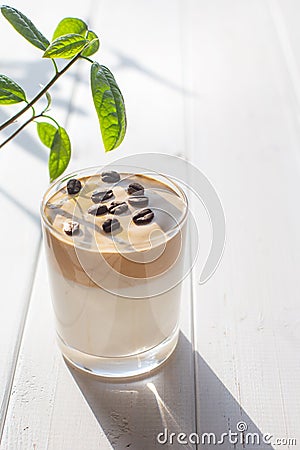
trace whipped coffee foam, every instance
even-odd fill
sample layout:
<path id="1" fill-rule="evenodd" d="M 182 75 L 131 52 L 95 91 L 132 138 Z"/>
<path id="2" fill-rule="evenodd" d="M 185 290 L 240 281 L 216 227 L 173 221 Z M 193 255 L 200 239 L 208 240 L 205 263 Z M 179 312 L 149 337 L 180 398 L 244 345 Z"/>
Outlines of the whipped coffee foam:
<path id="1" fill-rule="evenodd" d="M 165 234 L 178 225 L 184 215 L 186 206 L 181 198 L 175 191 L 165 184 L 153 178 L 142 175 L 123 173 L 119 181 L 113 184 L 102 181 L 100 174 L 80 179 L 82 188 L 77 194 L 73 195 L 68 194 L 67 188 L 62 188 L 51 197 L 45 206 L 45 214 L 52 227 L 61 235 L 60 239 L 67 243 L 74 244 L 81 247 L 103 252 L 128 252 L 141 251 L 152 247 L 150 236 L 154 236 L 157 241 L 165 239 Z M 141 197 L 146 198 L 148 202 L 146 208 L 150 208 L 154 214 L 153 220 L 148 224 L 137 226 L 134 222 L 133 218 L 136 212 L 145 208 L 133 202 Z M 127 208 L 123 213 L 116 215 L 109 213 L 97 216 L 88 213 L 89 209 L 99 205 L 109 208 L 111 204 L 116 202 L 125 203 Z M 121 225 L 119 230 L 111 236 L 103 231 L 102 225 L 109 218 L 117 218 Z M 64 223 L 68 220 L 75 220 L 80 226 L 80 233 L 71 237 L 67 236 L 64 232 Z M 136 183 L 140 184 L 144 187 L 143 196 L 128 194 L 129 186 Z M 95 204 L 93 198 L 97 192 L 103 193 L 112 191 L 112 196 Z M 115 248 L 118 243 L 118 249 Z"/>

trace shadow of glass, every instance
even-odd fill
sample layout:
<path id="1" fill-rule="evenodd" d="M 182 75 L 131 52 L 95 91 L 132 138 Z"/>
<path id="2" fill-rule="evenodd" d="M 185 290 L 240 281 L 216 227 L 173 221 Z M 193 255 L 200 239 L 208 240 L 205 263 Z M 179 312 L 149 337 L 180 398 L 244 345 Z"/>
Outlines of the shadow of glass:
<path id="1" fill-rule="evenodd" d="M 236 433 L 236 425 L 240 422 L 247 424 L 248 432 L 257 434 L 261 444 L 231 443 L 225 440 L 224 444 L 219 444 L 222 448 L 230 449 L 255 448 L 272 450 L 273 446 L 262 443 L 262 433 L 199 354 L 193 352 L 191 344 L 181 332 L 178 345 L 174 353 L 164 365 L 149 377 L 119 382 L 115 381 L 106 381 L 95 376 L 84 373 L 67 363 L 68 368 L 110 443 L 114 449 L 121 450 L 129 448 L 139 450 L 165 447 L 174 449 L 187 448 L 193 449 L 197 448 L 208 449 L 218 444 L 208 443 L 207 438 L 201 443 L 204 433 L 214 433 L 217 440 L 230 429 Z M 180 439 L 187 440 L 186 444 L 178 442 L 177 437 L 179 433 L 184 433 L 188 436 Z M 195 389 L 195 367 L 200 376 Z M 195 432 L 199 436 L 200 446 L 196 445 Z M 198 410 L 196 414 L 195 398 L 197 394 Z M 196 415 L 198 419 L 198 427 L 196 423 Z M 177 434 L 171 438 L 171 433 Z M 159 443 L 157 437 L 160 433 Z"/>
<path id="2" fill-rule="evenodd" d="M 212 449 L 212 446 L 229 449 L 249 449 L 272 450 L 274 447 L 269 443 L 264 442 L 264 434 L 267 430 L 260 431 L 256 425 L 239 403 L 232 395 L 210 367 L 208 365 L 198 352 L 195 352 L 196 369 L 198 374 L 198 380 L 196 388 L 196 395 L 198 403 L 197 419 L 198 425 L 197 433 L 202 436 L 206 433 L 212 433 L 218 438 L 215 446 L 212 439 L 210 445 L 208 442 L 208 437 L 200 448 L 204 450 Z M 229 437 L 225 436 L 223 445 L 219 442 L 222 440 L 222 434 L 230 431 L 238 436 L 232 435 L 229 441 Z M 240 432 L 243 428 L 246 431 Z"/>

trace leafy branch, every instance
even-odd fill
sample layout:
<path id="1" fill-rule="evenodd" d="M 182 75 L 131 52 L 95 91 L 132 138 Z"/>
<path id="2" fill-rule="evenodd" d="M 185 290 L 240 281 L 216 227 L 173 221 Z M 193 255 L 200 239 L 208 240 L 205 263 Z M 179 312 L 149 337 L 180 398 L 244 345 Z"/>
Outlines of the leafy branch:
<path id="1" fill-rule="evenodd" d="M 0 132 L 12 124 L 31 108 L 33 115 L 0 144 L 0 149 L 4 146 L 32 122 L 37 122 L 37 130 L 38 136 L 42 143 L 50 149 L 49 162 L 49 169 L 50 181 L 54 180 L 64 172 L 68 165 L 71 157 L 71 143 L 67 133 L 48 112 L 51 104 L 51 97 L 48 91 L 61 76 L 79 59 L 84 59 L 91 63 L 91 70 L 90 79 L 92 96 L 99 121 L 105 151 L 111 151 L 120 145 L 124 138 L 126 131 L 126 116 L 124 99 L 113 75 L 108 68 L 89 58 L 99 49 L 99 40 L 95 32 L 91 31 L 83 20 L 76 18 L 65 18 L 58 23 L 50 43 L 26 16 L 16 9 L 9 6 L 0 6 L 3 15 L 15 29 L 19 33 L 33 45 L 44 52 L 42 57 L 51 59 L 54 65 L 55 73 L 46 85 L 31 100 L 27 99 L 26 94 L 22 87 L 8 76 L 0 74 L 0 105 L 8 105 L 20 103 L 25 103 L 24 107 L 18 112 L 0 125 Z M 36 114 L 34 106 L 44 95 L 47 100 L 47 106 L 40 112 Z M 71 59 L 68 63 L 59 71 L 55 58 Z M 50 120 L 53 124 L 36 120 L 42 118 Z"/>

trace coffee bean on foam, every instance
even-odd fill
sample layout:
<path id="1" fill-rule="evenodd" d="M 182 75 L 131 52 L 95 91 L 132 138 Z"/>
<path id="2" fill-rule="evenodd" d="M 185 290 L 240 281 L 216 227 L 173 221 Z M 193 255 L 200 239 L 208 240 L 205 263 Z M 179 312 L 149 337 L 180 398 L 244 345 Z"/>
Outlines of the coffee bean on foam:
<path id="1" fill-rule="evenodd" d="M 133 216 L 133 222 L 137 225 L 142 225 L 150 223 L 153 219 L 154 218 L 154 214 L 152 210 L 150 208 L 146 208 L 136 212 Z"/>
<path id="2" fill-rule="evenodd" d="M 74 221 L 66 221 L 64 224 L 63 228 L 65 233 L 70 236 L 74 235 L 79 233 L 80 227 L 79 223 Z"/>
<path id="3" fill-rule="evenodd" d="M 118 182 L 120 180 L 120 176 L 118 172 L 114 171 L 106 171 L 101 173 L 101 178 L 103 182 L 112 183 Z"/>
<path id="4" fill-rule="evenodd" d="M 120 223 L 118 219 L 112 218 L 114 219 L 107 219 L 102 225 L 103 230 L 107 233 L 109 233 L 116 230 L 120 228 Z"/>
<path id="5" fill-rule="evenodd" d="M 132 206 L 142 208 L 148 205 L 149 201 L 148 197 L 144 196 L 130 196 L 128 199 L 128 203 Z"/>
<path id="6" fill-rule="evenodd" d="M 94 203 L 99 203 L 111 199 L 114 195 L 112 190 L 102 191 L 101 191 L 98 190 L 93 192 L 91 198 Z"/>
<path id="7" fill-rule="evenodd" d="M 106 205 L 97 204 L 92 206 L 88 209 L 88 213 L 92 215 L 98 216 L 106 214 L 108 211 L 108 209 Z"/>
<path id="8" fill-rule="evenodd" d="M 112 214 L 119 215 L 127 211 L 128 210 L 128 206 L 126 202 L 124 201 L 122 202 L 112 202 L 108 210 Z"/>
<path id="9" fill-rule="evenodd" d="M 143 195 L 144 193 L 144 187 L 139 183 L 132 183 L 128 185 L 127 191 L 129 195 Z"/>
<path id="10" fill-rule="evenodd" d="M 67 188 L 68 194 L 73 195 L 79 193 L 82 187 L 80 180 L 74 179 L 70 179 L 67 184 Z"/>

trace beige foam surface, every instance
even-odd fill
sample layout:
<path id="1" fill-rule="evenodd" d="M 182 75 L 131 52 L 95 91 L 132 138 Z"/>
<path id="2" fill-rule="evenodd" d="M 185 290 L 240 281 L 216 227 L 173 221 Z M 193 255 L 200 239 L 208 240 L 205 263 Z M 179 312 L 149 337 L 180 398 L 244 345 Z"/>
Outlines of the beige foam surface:
<path id="1" fill-rule="evenodd" d="M 169 233 L 178 226 L 184 215 L 185 207 L 183 199 L 170 187 L 158 180 L 142 175 L 123 173 L 119 182 L 114 184 L 102 182 L 100 174 L 80 179 L 83 187 L 78 195 L 69 195 L 65 187 L 54 194 L 47 203 L 45 209 L 45 214 L 49 222 L 60 235 L 61 239 L 77 246 L 103 252 L 112 252 L 119 251 L 128 252 L 145 250 L 167 241 Z M 144 195 L 149 198 L 148 206 L 154 213 L 154 218 L 151 223 L 144 225 L 136 225 L 132 219 L 133 214 L 143 208 L 136 208 L 128 203 L 129 194 L 127 192 L 128 185 L 135 182 L 142 184 L 145 189 Z M 107 214 L 100 216 L 94 216 L 88 213 L 88 209 L 95 204 L 91 199 L 92 193 L 96 190 L 108 190 L 113 189 L 114 197 L 102 203 L 109 207 L 112 201 L 126 201 L 129 207 L 128 211 L 120 215 Z M 63 230 L 64 223 L 68 220 L 78 221 L 80 225 L 80 234 L 68 237 Z M 105 233 L 102 228 L 103 222 L 109 218 L 118 218 L 122 228 L 111 233 Z"/>

